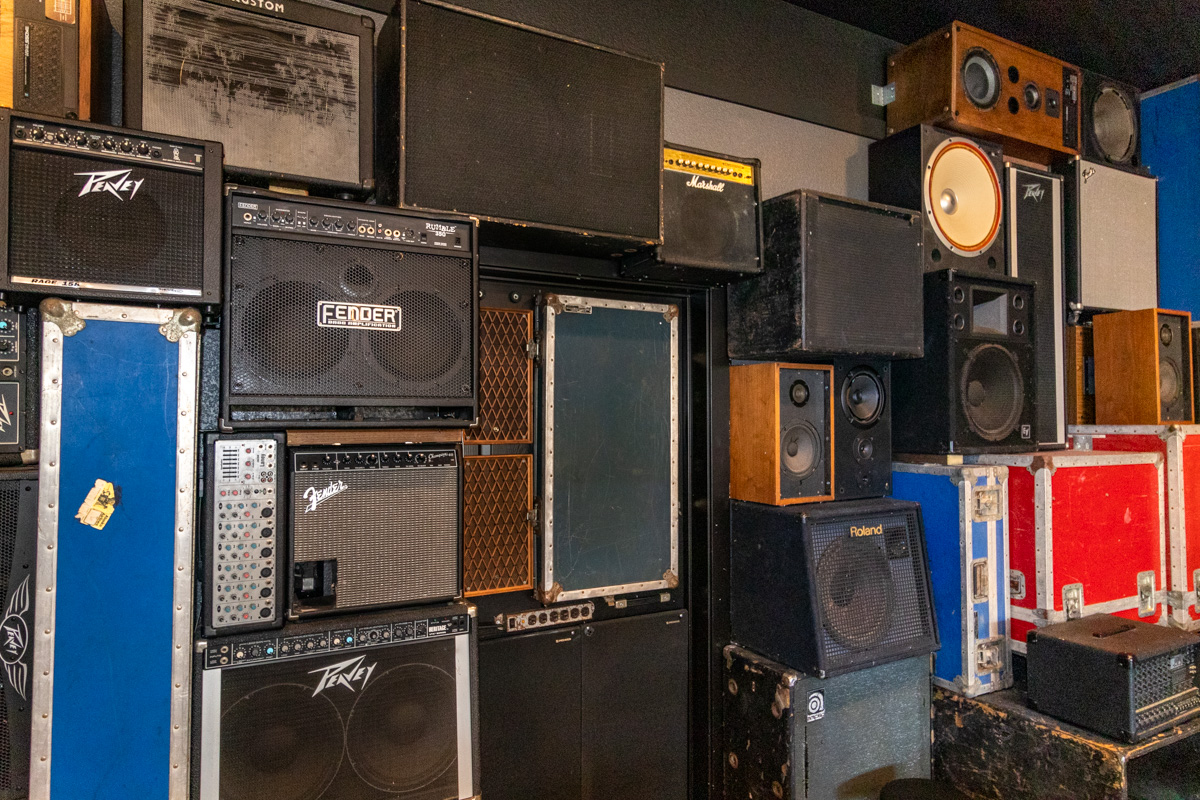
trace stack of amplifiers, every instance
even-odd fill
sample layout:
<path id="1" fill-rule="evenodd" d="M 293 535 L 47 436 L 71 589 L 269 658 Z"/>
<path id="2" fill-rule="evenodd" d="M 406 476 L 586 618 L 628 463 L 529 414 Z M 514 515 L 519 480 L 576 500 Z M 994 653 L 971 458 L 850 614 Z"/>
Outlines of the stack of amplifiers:
<path id="1" fill-rule="evenodd" d="M 305 199 L 245 189 L 230 189 L 227 196 L 225 328 L 221 412 L 224 423 L 236 427 L 469 425 L 476 416 L 478 265 L 476 226 L 470 217 L 389 211 L 382 207 Z"/>
<path id="2" fill-rule="evenodd" d="M 0 304 L 0 465 L 7 466 L 37 462 L 39 436 L 40 346 L 41 341 L 39 316 L 36 308 L 7 307 Z"/>
<path id="3" fill-rule="evenodd" d="M 90 119 L 93 71 L 92 0 L 65 0 L 49 3 L 39 0 L 12 0 L 0 8 L 0 28 L 5 34 L 0 40 L 0 106 L 28 113 L 43 114 L 68 119 Z M 101 81 L 107 80 L 107 74 L 97 69 L 96 78 Z"/>
<path id="4" fill-rule="evenodd" d="M 29 784 L 30 728 L 31 723 L 30 710 L 34 647 L 31 635 L 34 631 L 35 560 L 37 540 L 37 505 L 38 487 L 36 471 L 2 471 L 0 475 L 0 597 L 3 601 L 3 619 L 0 623 L 0 661 L 3 665 L 0 683 L 4 689 L 0 693 L 0 796 L 7 800 L 28 797 Z"/>
<path id="5" fill-rule="evenodd" d="M 14 293 L 57 294 L 73 297 L 137 299 L 145 302 L 214 304 L 220 301 L 221 144 L 191 139 L 158 137 L 137 131 L 0 111 L 0 184 L 5 212 L 0 217 L 0 290 Z"/>

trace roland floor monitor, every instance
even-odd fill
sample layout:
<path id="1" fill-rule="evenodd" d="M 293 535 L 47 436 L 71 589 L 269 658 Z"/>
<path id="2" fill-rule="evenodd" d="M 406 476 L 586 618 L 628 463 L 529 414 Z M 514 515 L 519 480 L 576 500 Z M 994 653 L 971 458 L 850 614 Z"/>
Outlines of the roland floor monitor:
<path id="1" fill-rule="evenodd" d="M 834 493 L 836 500 L 845 500 L 885 496 L 891 494 L 892 430 L 891 366 L 890 361 L 843 358 L 834 363 L 833 382 L 834 406 L 833 415 Z"/>
<path id="2" fill-rule="evenodd" d="M 760 201 L 761 168 L 758 160 L 719 154 L 680 145 L 666 144 L 663 153 L 663 245 L 627 257 L 624 261 L 624 273 L 631 277 L 704 284 L 723 283 L 762 271 L 762 211 Z"/>
<path id="3" fill-rule="evenodd" d="M 927 271 L 951 268 L 985 275 L 1002 276 L 1006 270 L 1006 249 L 1002 151 L 999 146 L 958 135 L 922 124 L 869 144 L 869 194 L 872 201 L 919 210 L 922 216 L 923 262 Z"/>
<path id="4" fill-rule="evenodd" d="M 1139 425 L 1190 424 L 1194 421 L 1191 326 L 1190 313 L 1151 308 L 1139 310 L 1096 315 L 1093 320 L 1095 364 L 1096 425 Z"/>
<path id="5" fill-rule="evenodd" d="M 1139 90 L 1129 85 L 1083 69 L 1081 98 L 1082 154 L 1086 159 L 1134 171 L 1142 171 Z"/>
<path id="6" fill-rule="evenodd" d="M 553 251 L 572 250 L 609 257 L 662 243 L 663 64 L 434 1 L 402 0 L 384 27 L 379 39 L 379 200 L 404 207 L 453 210 L 478 216 L 484 221 L 485 244 Z"/>
<path id="7" fill-rule="evenodd" d="M 922 249 L 920 216 L 911 210 L 800 190 L 764 202 L 765 244 L 764 273 L 729 285 L 728 346 L 730 357 L 749 359 L 806 360 L 809 356 L 849 355 L 900 358 L 919 357 L 922 352 L 921 257 Z"/>
<path id="8" fill-rule="evenodd" d="M 0 7 L 0 106 L 27 113 L 42 114 L 68 119 L 91 119 L 92 45 L 92 0 L 13 0 Z"/>
<path id="9" fill-rule="evenodd" d="M 325 201 L 236 188 L 228 190 L 226 237 L 227 290 L 223 326 L 222 417 L 229 426 L 242 427 L 469 425 L 476 416 L 478 266 L 475 223 L 469 217 L 405 212 L 380 206 Z"/>
<path id="10" fill-rule="evenodd" d="M 1006 278 L 983 278 L 948 270 L 925 275 L 925 358 L 893 363 L 893 448 L 900 453 L 947 454 L 972 454 L 1027 451 L 1036 447 L 1038 440 L 1036 405 L 1038 375 L 1035 369 L 1035 287 L 1032 281 Z"/>
<path id="11" fill-rule="evenodd" d="M 3 618 L 0 622 L 0 687 L 0 798 L 11 800 L 28 797 L 29 789 L 30 727 L 30 705 L 34 646 L 30 634 L 34 629 L 34 573 L 37 538 L 37 472 L 0 471 L 0 597 L 3 601 Z"/>
<path id="12" fill-rule="evenodd" d="M 888 81 L 895 84 L 896 99 L 887 106 L 887 128 L 889 134 L 923 123 L 944 125 L 969 134 L 1003 141 L 1007 153 L 1047 164 L 1050 153 L 1078 154 L 1080 146 L 1080 69 L 1057 59 L 963 23 L 955 21 L 888 58 Z"/>
<path id="13" fill-rule="evenodd" d="M 834 499 L 835 450 L 832 423 L 835 411 L 832 383 L 834 369 L 829 366 L 769 363 L 736 365 L 730 368 L 730 494 L 732 498 L 776 505 L 785 505 Z"/>
<path id="14" fill-rule="evenodd" d="M 167 135 L 189 135 L 223 142 L 226 170 L 240 180 L 300 186 L 321 191 L 368 193 L 374 189 L 373 160 L 374 98 L 374 19 L 348 9 L 311 5 L 300 0 L 124 0 L 123 124 Z"/>
<path id="15" fill-rule="evenodd" d="M 4 247 L 0 291 L 88 298 L 124 298 L 156 303 L 211 305 L 220 301 L 221 146 L 214 142 L 154 135 L 137 131 L 0 110 L 0 161 L 8 171 L 0 186 L 4 198 L 0 240 Z"/>

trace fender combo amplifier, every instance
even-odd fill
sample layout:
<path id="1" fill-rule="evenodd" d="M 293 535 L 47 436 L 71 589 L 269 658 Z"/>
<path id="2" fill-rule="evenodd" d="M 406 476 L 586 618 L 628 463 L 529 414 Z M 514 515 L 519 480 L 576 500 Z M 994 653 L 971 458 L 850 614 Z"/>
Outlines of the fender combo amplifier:
<path id="1" fill-rule="evenodd" d="M 37 472 L 0 472 L 0 597 L 3 601 L 3 618 L 0 622 L 0 684 L 4 688 L 0 694 L 0 798 L 15 800 L 29 796 L 30 707 L 33 661 L 33 647 L 30 634 L 35 629 L 33 615 L 34 577 L 37 531 Z"/>
<path id="2" fill-rule="evenodd" d="M 0 43 L 0 106 L 30 113 L 43 114 L 68 119 L 90 119 L 92 82 L 92 0 L 13 0 L 0 7 L 0 29 L 5 33 Z"/>
<path id="3" fill-rule="evenodd" d="M 232 427 L 279 427 L 369 425 L 401 427 L 417 424 L 468 426 L 476 416 L 478 265 L 475 223 L 470 217 L 403 212 L 379 206 L 341 203 L 234 188 L 228 191 L 226 238 L 227 284 L 223 344 L 222 417 Z"/>
<path id="4" fill-rule="evenodd" d="M 290 0 L 126 0 L 124 7 L 123 125 L 169 135 L 195 135 L 225 143 L 225 169 L 241 178 L 332 191 L 368 193 L 374 188 L 373 167 L 374 102 L 373 98 L 374 20 L 366 15 Z"/>
<path id="5" fill-rule="evenodd" d="M 175 137 L 167 138 L 137 131 L 0 111 L 0 163 L 5 173 L 0 182 L 4 200 L 0 239 L 4 247 L 0 291 L 92 298 L 124 298 L 157 303 L 214 304 L 220 301 L 220 255 L 222 155 L 221 144 Z"/>
<path id="6" fill-rule="evenodd" d="M 33 463 L 37 460 L 40 429 L 40 357 L 41 334 L 38 308 L 9 307 L 0 304 L 0 467 Z"/>

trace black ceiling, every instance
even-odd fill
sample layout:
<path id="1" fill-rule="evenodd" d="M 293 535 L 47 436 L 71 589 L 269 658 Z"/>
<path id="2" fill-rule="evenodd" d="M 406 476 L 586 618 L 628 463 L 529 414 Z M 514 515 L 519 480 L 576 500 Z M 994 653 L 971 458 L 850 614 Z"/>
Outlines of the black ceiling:
<path id="1" fill-rule="evenodd" d="M 1200 0 L 1025 0 L 1002 0 L 993 4 L 960 0 L 788 0 L 794 4 L 905 44 L 958 19 L 1067 61 L 1129 83 L 1144 91 L 1200 72 Z"/>

